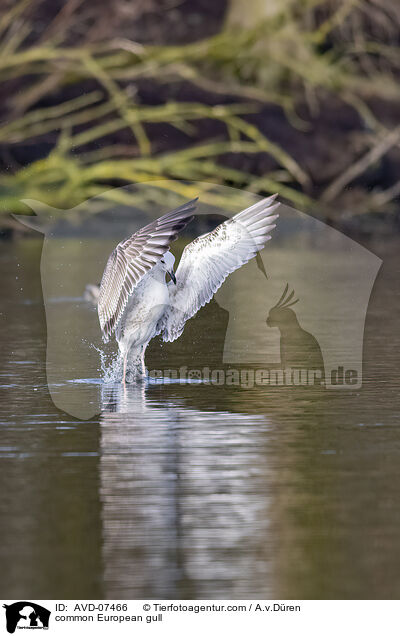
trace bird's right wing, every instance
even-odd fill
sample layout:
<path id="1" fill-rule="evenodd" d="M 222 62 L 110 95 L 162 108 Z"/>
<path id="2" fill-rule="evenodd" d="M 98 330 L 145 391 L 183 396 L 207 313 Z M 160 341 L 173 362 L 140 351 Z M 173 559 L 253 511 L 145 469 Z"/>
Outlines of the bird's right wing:
<path id="1" fill-rule="evenodd" d="M 276 194 L 257 203 L 224 222 L 211 232 L 197 238 L 185 248 L 176 273 L 176 286 L 170 285 L 170 304 L 158 326 L 158 333 L 162 332 L 164 341 L 173 341 L 181 335 L 186 321 L 196 314 L 199 309 L 210 301 L 229 274 L 246 263 L 262 249 L 271 237 L 269 232 L 276 226 L 272 223 L 279 215 L 272 215 L 280 203 L 274 203 Z"/>
<path id="2" fill-rule="evenodd" d="M 117 326 L 130 296 L 136 286 L 143 277 L 162 257 L 168 249 L 171 242 L 176 239 L 178 234 L 192 219 L 197 198 L 189 202 L 157 219 L 118 244 L 111 254 L 109 258 L 102 277 L 98 299 L 98 315 L 104 338 L 106 342 Z"/>

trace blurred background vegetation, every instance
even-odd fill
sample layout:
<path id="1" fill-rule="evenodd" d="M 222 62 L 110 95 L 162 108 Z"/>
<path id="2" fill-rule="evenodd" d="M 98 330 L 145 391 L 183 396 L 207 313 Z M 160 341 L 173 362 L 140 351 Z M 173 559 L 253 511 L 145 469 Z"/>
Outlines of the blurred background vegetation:
<path id="1" fill-rule="evenodd" d="M 176 179 L 176 190 L 188 197 L 199 194 L 207 201 L 207 182 L 227 185 L 263 194 L 279 191 L 280 199 L 342 227 L 368 232 L 391 232 L 399 226 L 400 166 L 400 14 L 396 0 L 112 0 L 1 0 L 0 33 L 0 225 L 3 236 L 12 234 L 17 225 L 9 213 L 28 211 L 20 199 L 37 199 L 59 208 L 70 208 L 112 186 L 162 179 Z M 198 188 L 188 183 L 201 180 Z"/>

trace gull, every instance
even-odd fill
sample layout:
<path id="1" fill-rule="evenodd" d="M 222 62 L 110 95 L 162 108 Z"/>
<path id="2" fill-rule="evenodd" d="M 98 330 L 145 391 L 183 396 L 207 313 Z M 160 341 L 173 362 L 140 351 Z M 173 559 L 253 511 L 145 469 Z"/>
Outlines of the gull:
<path id="1" fill-rule="evenodd" d="M 145 356 L 146 348 L 151 339 L 161 334 L 164 341 L 172 342 L 182 334 L 186 322 L 211 300 L 230 273 L 241 267 L 257 254 L 271 237 L 270 233 L 278 216 L 272 214 L 280 204 L 275 201 L 277 195 L 273 195 L 247 208 L 219 225 L 212 231 L 196 238 L 185 247 L 175 275 L 174 270 L 175 258 L 170 250 L 170 245 L 193 218 L 197 198 L 157 219 L 118 244 L 109 257 L 103 275 L 98 296 L 98 316 L 105 343 L 115 334 L 123 364 L 122 382 L 125 386 L 128 377 L 136 382 L 146 377 Z M 167 284 L 166 275 L 171 279 Z"/>

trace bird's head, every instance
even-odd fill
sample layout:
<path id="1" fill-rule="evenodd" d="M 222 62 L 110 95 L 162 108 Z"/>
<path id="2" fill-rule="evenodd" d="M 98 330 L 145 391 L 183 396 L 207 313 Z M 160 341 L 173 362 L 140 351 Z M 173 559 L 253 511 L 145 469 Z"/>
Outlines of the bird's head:
<path id="1" fill-rule="evenodd" d="M 174 284 L 176 285 L 176 279 L 174 271 L 174 267 L 175 259 L 174 255 L 169 251 L 167 251 L 163 256 L 160 262 L 163 269 L 170 277 Z"/>
<path id="2" fill-rule="evenodd" d="M 288 308 L 272 308 L 269 312 L 267 317 L 266 322 L 269 327 L 279 327 L 285 325 L 289 325 L 297 322 L 296 314 L 292 309 Z"/>
<path id="3" fill-rule="evenodd" d="M 298 299 L 293 300 L 294 290 L 288 295 L 287 294 L 289 288 L 287 284 L 281 297 L 274 307 L 270 309 L 266 322 L 269 327 L 278 327 L 297 323 L 297 318 L 295 312 L 290 307 L 297 303 Z"/>

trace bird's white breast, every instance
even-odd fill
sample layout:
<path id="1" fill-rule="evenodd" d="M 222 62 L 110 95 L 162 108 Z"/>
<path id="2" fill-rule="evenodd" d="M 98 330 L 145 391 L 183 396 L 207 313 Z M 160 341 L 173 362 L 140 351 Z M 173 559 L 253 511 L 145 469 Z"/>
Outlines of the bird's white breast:
<path id="1" fill-rule="evenodd" d="M 135 343 L 136 344 L 147 343 L 156 334 L 156 326 L 159 320 L 164 313 L 169 304 L 169 294 L 168 287 L 165 282 L 165 278 L 161 281 L 157 279 L 149 273 L 140 282 L 134 290 L 125 309 L 116 333 L 117 339 L 121 344 Z"/>

